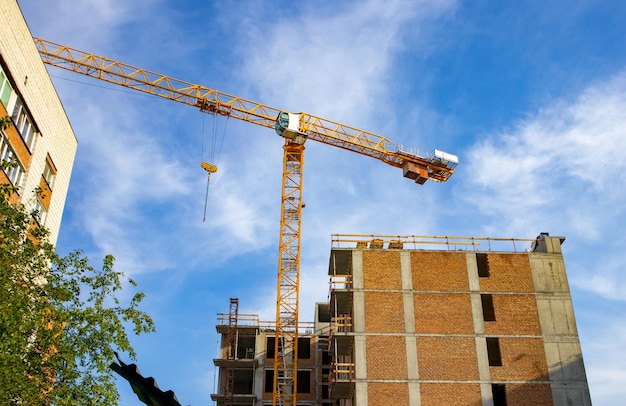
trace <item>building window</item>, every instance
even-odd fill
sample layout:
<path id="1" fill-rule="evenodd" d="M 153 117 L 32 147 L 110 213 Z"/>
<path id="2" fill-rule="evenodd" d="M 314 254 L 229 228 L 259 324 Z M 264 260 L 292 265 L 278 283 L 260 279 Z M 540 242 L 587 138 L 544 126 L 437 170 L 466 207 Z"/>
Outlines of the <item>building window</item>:
<path id="1" fill-rule="evenodd" d="M 47 184 L 50 189 L 52 190 L 56 176 L 56 169 L 51 159 L 48 154 L 46 161 L 46 162 L 43 174 L 43 177 Z"/>
<path id="2" fill-rule="evenodd" d="M 489 269 L 488 258 L 486 253 L 476 253 L 476 258 L 478 270 L 478 273 L 479 277 L 489 277 L 490 275 Z"/>
<path id="3" fill-rule="evenodd" d="M 301 359 L 310 359 L 311 355 L 310 354 L 311 339 L 308 337 L 299 337 L 298 340 L 298 358 Z"/>
<path id="4" fill-rule="evenodd" d="M 327 384 L 323 384 L 322 386 L 322 390 L 321 399 L 324 400 L 328 400 L 329 398 L 329 388 Z"/>
<path id="5" fill-rule="evenodd" d="M 264 392 L 267 393 L 272 393 L 273 391 L 273 383 L 274 371 L 272 370 L 267 369 L 266 371 L 265 369 L 265 379 Z"/>
<path id="6" fill-rule="evenodd" d="M 311 372 L 307 370 L 297 370 L 297 392 L 302 394 L 311 392 Z"/>
<path id="7" fill-rule="evenodd" d="M 322 364 L 325 365 L 330 365 L 331 363 L 330 354 L 329 356 L 329 351 L 322 351 Z"/>
<path id="8" fill-rule="evenodd" d="M 311 371 L 305 370 L 297 370 L 297 392 L 302 394 L 307 393 L 311 393 Z M 265 376 L 264 393 L 272 393 L 273 391 L 274 370 L 266 369 L 265 372 Z"/>
<path id="9" fill-rule="evenodd" d="M 499 339 L 498 337 L 487 337 L 486 340 L 488 356 L 489 366 L 502 366 L 502 362 L 501 355 Z"/>
<path id="10" fill-rule="evenodd" d="M 494 406 L 505 406 L 507 405 L 506 400 L 506 394 L 505 385 L 503 384 L 492 384 L 492 386 L 493 402 Z"/>
<path id="11" fill-rule="evenodd" d="M 16 128 L 20 134 L 30 152 L 32 150 L 37 132 L 32 121 L 27 112 L 21 100 L 17 98 L 13 109 L 12 118 Z"/>
<path id="12" fill-rule="evenodd" d="M 317 307 L 318 313 L 318 322 L 323 323 L 329 323 L 331 320 L 330 306 L 328 304 L 324 303 L 318 303 Z"/>
<path id="13" fill-rule="evenodd" d="M 16 156 L 13 150 L 4 136 L 0 136 L 0 162 L 5 163 L 11 163 L 4 170 L 6 175 L 14 187 L 18 188 L 21 186 L 24 176 L 25 171 Z"/>
<path id="14" fill-rule="evenodd" d="M 43 205 L 38 199 L 35 200 L 35 205 L 33 209 L 36 214 L 36 218 L 39 224 L 39 225 L 43 226 L 45 223 L 47 216 L 47 211 Z"/>
<path id="15" fill-rule="evenodd" d="M 311 341 L 310 337 L 298 337 L 298 359 L 310 359 L 311 355 L 310 346 L 311 346 L 310 341 Z M 266 337 L 266 358 L 271 359 L 275 358 L 275 337 Z M 283 345 L 279 345 L 279 352 L 281 349 Z"/>
<path id="16" fill-rule="evenodd" d="M 266 358 L 271 359 L 273 359 L 275 355 L 275 337 L 267 337 L 266 340 Z"/>
<path id="17" fill-rule="evenodd" d="M 496 319 L 493 301 L 493 296 L 490 294 L 481 294 L 482 309 L 484 321 L 496 321 Z"/>
<path id="18" fill-rule="evenodd" d="M 8 106 L 11 94 L 14 92 L 4 72 L 0 68 L 0 99 L 6 110 L 8 110 Z"/>

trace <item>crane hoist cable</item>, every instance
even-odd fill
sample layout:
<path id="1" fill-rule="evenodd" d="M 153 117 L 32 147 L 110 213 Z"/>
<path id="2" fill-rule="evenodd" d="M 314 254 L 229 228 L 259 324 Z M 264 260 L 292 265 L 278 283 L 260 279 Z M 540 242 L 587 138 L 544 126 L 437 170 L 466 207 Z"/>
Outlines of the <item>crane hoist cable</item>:
<path id="1" fill-rule="evenodd" d="M 205 223 L 208 204 L 208 198 L 211 174 L 217 172 L 227 129 L 228 116 L 221 134 L 218 134 L 219 126 L 219 117 L 216 113 L 211 113 L 212 117 L 211 141 L 209 151 L 209 161 L 204 161 L 205 154 L 204 150 L 205 138 L 205 119 L 203 114 L 202 129 L 202 154 L 201 166 L 207 173 L 207 183 L 205 195 L 203 221 Z M 214 161 L 214 164 L 209 163 Z"/>

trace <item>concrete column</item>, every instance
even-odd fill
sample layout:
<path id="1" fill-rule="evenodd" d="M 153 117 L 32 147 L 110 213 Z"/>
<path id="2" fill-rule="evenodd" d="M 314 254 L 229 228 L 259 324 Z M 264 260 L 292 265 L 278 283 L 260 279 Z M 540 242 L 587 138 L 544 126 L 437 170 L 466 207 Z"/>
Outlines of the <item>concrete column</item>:
<path id="1" fill-rule="evenodd" d="M 354 250 L 352 253 L 352 271 L 353 293 L 353 316 L 354 346 L 355 384 L 355 404 L 367 406 L 368 402 L 367 367 L 366 348 L 365 323 L 364 311 L 365 307 L 364 298 L 363 259 L 362 250 Z"/>
<path id="2" fill-rule="evenodd" d="M 475 338 L 476 350 L 479 373 L 480 385 L 482 401 L 482 406 L 493 406 L 493 396 L 492 392 L 488 357 L 487 351 L 481 298 L 480 293 L 480 286 L 475 253 L 471 252 L 466 254 L 468 277 L 470 292 Z"/>
<path id="3" fill-rule="evenodd" d="M 413 290 L 412 274 L 410 258 L 410 251 L 402 251 L 400 255 L 401 267 L 402 288 L 403 292 L 404 317 L 405 333 L 407 333 L 405 340 L 406 346 L 406 352 L 409 394 L 409 404 L 417 406 L 421 404 L 420 399 L 419 373 L 418 364 L 415 319 L 414 309 Z"/>

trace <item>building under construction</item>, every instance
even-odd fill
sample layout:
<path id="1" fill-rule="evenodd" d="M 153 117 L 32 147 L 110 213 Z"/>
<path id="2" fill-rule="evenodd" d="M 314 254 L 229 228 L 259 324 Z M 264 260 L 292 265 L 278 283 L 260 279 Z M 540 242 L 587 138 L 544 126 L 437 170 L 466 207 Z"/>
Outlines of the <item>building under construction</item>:
<path id="1" fill-rule="evenodd" d="M 297 405 L 525 405 L 591 405 L 590 398 L 561 248 L 565 238 L 542 234 L 534 239 L 447 238 L 364 236 L 334 235 L 329 264 L 330 289 L 327 303 L 316 303 L 315 322 L 299 323 L 297 389 Z M 274 323 L 258 321 L 257 316 L 238 314 L 238 300 L 232 299 L 229 313 L 219 314 L 217 330 L 221 337 L 220 356 L 214 361 L 219 370 L 219 384 L 211 398 L 219 405 L 272 405 L 273 364 L 275 343 Z"/>

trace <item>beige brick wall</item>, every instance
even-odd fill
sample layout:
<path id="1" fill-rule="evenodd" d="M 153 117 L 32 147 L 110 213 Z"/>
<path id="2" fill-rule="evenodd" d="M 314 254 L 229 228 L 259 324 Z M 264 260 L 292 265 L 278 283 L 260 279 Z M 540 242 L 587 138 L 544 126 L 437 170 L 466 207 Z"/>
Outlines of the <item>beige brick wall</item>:
<path id="1" fill-rule="evenodd" d="M 413 289 L 418 290 L 457 291 L 465 291 L 469 290 L 469 286 L 467 274 L 466 253 L 448 252 L 429 252 L 411 251 L 411 265 L 413 284 Z"/>
<path id="2" fill-rule="evenodd" d="M 15 90 L 20 93 L 34 120 L 41 134 L 35 142 L 30 166 L 27 171 L 23 186 L 21 198 L 24 202 L 32 200 L 32 192 L 39 184 L 46 163 L 46 154 L 50 155 L 57 169 L 57 174 L 45 225 L 51 231 L 51 242 L 56 242 L 63 212 L 77 145 L 77 141 L 51 80 L 35 46 L 30 32 L 15 0 L 1 0 L 0 5 L 0 52 L 13 79 Z"/>
<path id="3" fill-rule="evenodd" d="M 420 379 L 429 380 L 478 380 L 479 376 L 476 351 L 476 346 L 474 337 L 417 337 L 417 348 L 419 371 Z"/>
<path id="4" fill-rule="evenodd" d="M 408 378 L 406 357 L 406 349 L 405 338 L 401 336 L 368 336 L 366 340 L 367 362 L 367 375 L 369 380 L 405 380 Z"/>
<path id="5" fill-rule="evenodd" d="M 421 406 L 457 406 L 461 405 L 474 406 L 482 405 L 482 402 L 479 384 L 447 383 L 423 383 L 420 385 L 421 397 Z"/>

